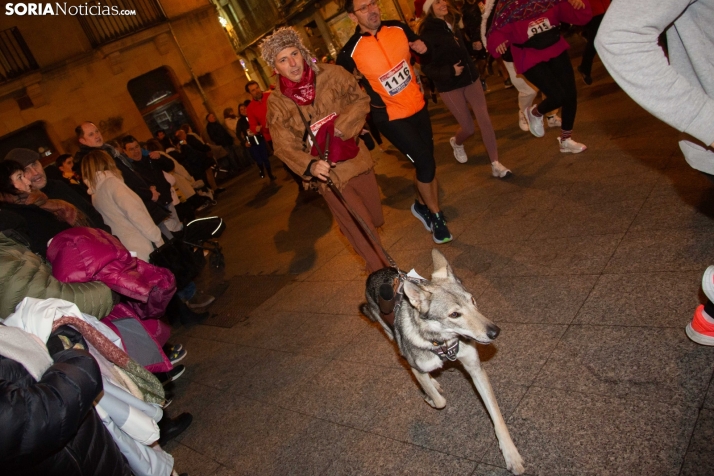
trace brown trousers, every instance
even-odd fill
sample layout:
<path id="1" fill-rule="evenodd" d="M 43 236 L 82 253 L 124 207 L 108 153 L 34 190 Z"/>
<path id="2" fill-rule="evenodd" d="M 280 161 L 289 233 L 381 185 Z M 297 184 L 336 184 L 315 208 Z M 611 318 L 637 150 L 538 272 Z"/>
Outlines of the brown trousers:
<path id="1" fill-rule="evenodd" d="M 340 229 L 357 253 L 366 261 L 367 269 L 371 273 L 389 265 L 388 260 L 380 248 L 381 244 L 376 228 L 382 226 L 384 222 L 379 191 L 374 172 L 370 170 L 349 180 L 346 185 L 341 191 L 344 197 L 351 207 L 362 219 L 366 223 L 378 242 L 374 245 L 371 239 L 363 232 L 361 226 L 355 220 L 339 198 L 328 188 L 323 195 Z"/>

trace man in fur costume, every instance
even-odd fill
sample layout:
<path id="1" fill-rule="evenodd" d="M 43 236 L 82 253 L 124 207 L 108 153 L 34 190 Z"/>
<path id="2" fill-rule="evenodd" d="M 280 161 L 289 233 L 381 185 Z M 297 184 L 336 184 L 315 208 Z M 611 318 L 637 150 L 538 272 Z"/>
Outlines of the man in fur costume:
<path id="1" fill-rule="evenodd" d="M 379 243 L 375 243 L 367 236 L 340 199 L 327 184 L 328 179 L 337 187 L 349 205 L 367 225 L 375 239 L 379 240 L 376 229 L 384 223 L 378 186 L 373 171 L 373 160 L 366 146 L 356 139 L 363 127 L 369 107 L 369 98 L 360 88 L 353 76 L 341 67 L 323 63 L 316 64 L 294 29 L 288 27 L 277 30 L 261 44 L 263 60 L 273 67 L 278 79 L 278 86 L 268 99 L 267 123 L 270 129 L 276 156 L 307 183 L 317 188 L 326 201 L 341 230 L 355 250 L 365 261 L 370 273 L 389 265 Z M 325 152 L 329 137 L 328 161 L 321 160 L 319 154 Z"/>

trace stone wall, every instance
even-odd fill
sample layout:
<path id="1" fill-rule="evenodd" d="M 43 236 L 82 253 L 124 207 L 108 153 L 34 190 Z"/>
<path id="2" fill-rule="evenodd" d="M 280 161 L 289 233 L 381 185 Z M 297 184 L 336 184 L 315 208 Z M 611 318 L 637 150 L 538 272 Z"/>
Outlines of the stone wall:
<path id="1" fill-rule="evenodd" d="M 127 90 L 127 82 L 164 65 L 172 71 L 183 90 L 186 107 L 201 130 L 205 124 L 204 116 L 210 108 L 221 118 L 224 107 L 236 108 L 237 102 L 248 98 L 243 88 L 247 80 L 228 39 L 219 22 L 214 7 L 205 0 L 163 0 L 162 4 L 171 22 L 166 22 L 111 43 L 92 49 L 76 19 L 63 17 L 5 17 L 3 23 L 13 22 L 5 27 L 18 26 L 41 69 L 0 85 L 0 137 L 37 121 L 43 121 L 50 137 L 60 153 L 74 151 L 77 147 L 74 137 L 74 127 L 86 119 L 99 125 L 107 140 L 129 133 L 143 141 L 151 134 Z M 20 104 L 28 105 L 28 97 L 34 106 L 21 110 Z M 198 78 L 199 88 L 194 78 Z"/>

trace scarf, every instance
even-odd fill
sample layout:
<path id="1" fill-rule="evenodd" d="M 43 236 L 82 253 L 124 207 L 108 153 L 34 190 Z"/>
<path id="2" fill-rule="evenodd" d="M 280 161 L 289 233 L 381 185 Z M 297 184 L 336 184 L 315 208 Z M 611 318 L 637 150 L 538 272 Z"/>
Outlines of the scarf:
<path id="1" fill-rule="evenodd" d="M 102 356 L 125 372 L 141 391 L 146 402 L 162 404 L 165 400 L 165 394 L 162 385 L 156 377 L 131 358 L 121 349 L 117 347 L 105 336 L 90 324 L 78 318 L 70 316 L 65 316 L 53 322 L 52 330 L 56 331 L 61 326 L 68 325 L 77 330 L 87 342 L 93 346 Z"/>
<path id="2" fill-rule="evenodd" d="M 315 96 L 315 73 L 305 60 L 304 63 L 304 70 L 299 82 L 293 82 L 279 74 L 280 90 L 286 97 L 288 97 L 300 106 L 305 106 L 313 103 Z"/>
<path id="3" fill-rule="evenodd" d="M 92 226 L 87 217 L 73 205 L 63 200 L 55 199 L 49 199 L 45 194 L 38 190 L 34 190 L 27 194 L 13 195 L 3 193 L 0 199 L 5 202 L 23 205 L 35 205 L 44 210 L 50 212 L 59 220 L 67 223 L 72 226 Z"/>
<path id="4" fill-rule="evenodd" d="M 507 25 L 518 21 L 531 19 L 549 10 L 563 0 L 500 0 L 495 8 L 493 19 L 489 32 L 500 29 Z"/>

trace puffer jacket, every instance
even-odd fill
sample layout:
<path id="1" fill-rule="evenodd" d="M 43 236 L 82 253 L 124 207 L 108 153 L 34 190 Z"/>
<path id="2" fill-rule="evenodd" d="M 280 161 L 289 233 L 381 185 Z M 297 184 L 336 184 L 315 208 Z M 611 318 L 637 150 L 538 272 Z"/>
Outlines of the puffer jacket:
<path id="1" fill-rule="evenodd" d="M 89 228 L 76 227 L 57 234 L 48 248 L 47 256 L 53 267 L 52 272 L 54 277 L 63 282 L 80 283 L 100 281 L 116 292 L 132 299 L 129 305 L 143 319 L 157 318 L 162 316 L 176 289 L 174 276 L 169 270 L 149 264 L 142 260 L 132 257 L 118 239 L 102 230 Z"/>
<path id="2" fill-rule="evenodd" d="M 109 314 L 113 306 L 111 290 L 104 284 L 100 282 L 88 282 L 81 284 L 64 283 L 53 277 L 51 267 L 38 256 L 30 251 L 27 246 L 8 237 L 5 233 L 0 233 L 0 318 L 4 319 L 14 311 L 16 306 L 26 297 L 32 297 L 40 299 L 53 298 L 59 298 L 76 304 L 82 312 L 100 318 L 104 317 Z"/>
<path id="3" fill-rule="evenodd" d="M 422 71 L 434 82 L 438 92 L 447 92 L 468 86 L 476 81 L 479 77 L 478 71 L 472 59 L 462 31 L 455 24 L 453 32 L 449 27 L 446 22 L 435 17 L 431 16 L 425 19 L 420 31 L 420 36 L 432 52 L 430 61 L 422 65 Z M 458 77 L 453 66 L 458 63 L 465 68 Z"/>
<path id="4" fill-rule="evenodd" d="M 316 94 L 313 104 L 306 106 L 299 106 L 291 99 L 282 94 L 278 87 L 268 98 L 267 120 L 271 133 L 275 155 L 297 174 L 303 176 L 306 181 L 311 179 L 304 174 L 310 163 L 318 158 L 309 154 L 309 149 L 303 139 L 306 135 L 306 129 L 298 110 L 298 106 L 307 121 L 314 123 L 334 113 L 338 114 L 334 126 L 344 134 L 343 139 L 354 138 L 362 131 L 369 108 L 369 96 L 361 90 L 355 78 L 342 67 L 329 64 L 318 63 L 319 72 L 316 73 Z M 373 168 L 373 160 L 364 142 L 360 142 L 358 155 L 352 159 L 337 163 L 330 171 L 330 177 L 337 187 L 342 189 L 350 179 L 367 172 Z M 325 193 L 326 185 L 319 181 L 320 192 Z"/>
<path id="5" fill-rule="evenodd" d="M 35 380 L 22 365 L 14 360 L 0 356 L 0 466 L 5 476 L 87 476 L 91 475 L 130 476 L 131 471 L 125 459 L 93 408 L 93 400 L 102 392 L 102 382 L 99 366 L 87 352 L 71 349 L 58 352 L 53 356 L 54 364 L 46 370 L 39 381 Z"/>

